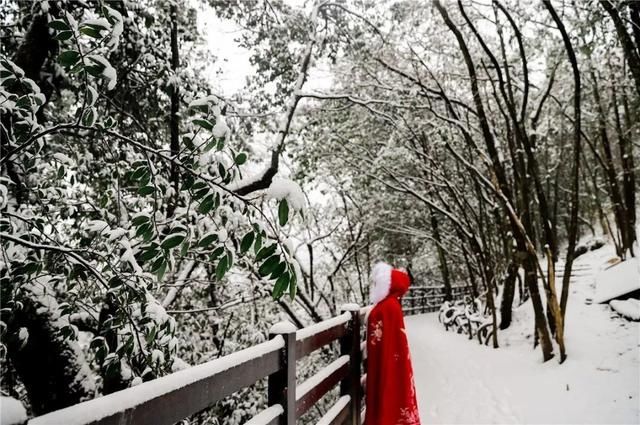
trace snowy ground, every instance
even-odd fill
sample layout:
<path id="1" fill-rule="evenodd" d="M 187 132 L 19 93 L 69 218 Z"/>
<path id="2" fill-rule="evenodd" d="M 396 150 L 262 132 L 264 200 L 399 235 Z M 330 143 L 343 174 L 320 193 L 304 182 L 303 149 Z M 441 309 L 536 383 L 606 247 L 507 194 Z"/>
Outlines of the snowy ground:
<path id="1" fill-rule="evenodd" d="M 501 348 L 496 350 L 468 340 L 465 336 L 445 331 L 434 313 L 406 318 L 415 372 L 415 377 L 422 421 L 426 424 L 533 423 L 557 424 L 562 423 L 640 424 L 640 323 L 626 321 L 613 312 L 607 304 L 589 304 L 595 293 L 595 275 L 605 261 L 612 256 L 612 251 L 606 247 L 578 258 L 567 311 L 566 342 L 569 357 L 562 366 L 554 359 L 542 364 L 540 349 L 532 350 L 532 308 L 527 302 L 514 311 L 514 322 L 509 330 L 502 332 L 499 339 Z"/>

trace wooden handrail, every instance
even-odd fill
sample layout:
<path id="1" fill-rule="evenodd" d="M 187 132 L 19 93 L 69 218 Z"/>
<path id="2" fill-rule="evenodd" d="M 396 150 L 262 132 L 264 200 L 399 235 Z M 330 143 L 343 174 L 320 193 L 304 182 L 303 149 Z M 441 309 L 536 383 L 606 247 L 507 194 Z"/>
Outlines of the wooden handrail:
<path id="1" fill-rule="evenodd" d="M 304 383 L 297 388 L 296 395 L 296 416 L 299 418 L 304 414 L 322 397 L 349 374 L 349 356 L 342 356 L 324 368 Z"/>
<path id="2" fill-rule="evenodd" d="M 174 373 L 130 388 L 81 403 L 31 419 L 29 425 L 61 424 L 70 425 L 120 425 L 124 424 L 149 425 L 173 424 L 212 405 L 219 400 L 279 370 L 278 351 L 285 345 L 281 336 L 263 343 L 215 360 Z"/>
<path id="3" fill-rule="evenodd" d="M 299 360 L 316 350 L 329 344 L 345 335 L 347 331 L 347 326 L 351 317 L 347 312 L 342 315 L 329 319 L 296 332 L 296 359 Z"/>
<path id="4" fill-rule="evenodd" d="M 340 397 L 321 420 L 322 424 L 361 424 L 361 401 L 363 394 L 361 382 L 361 364 L 362 360 L 361 327 L 368 309 L 348 304 L 341 315 L 298 331 L 292 324 L 279 324 L 273 328 L 268 341 L 221 358 L 168 375 L 130 388 L 31 419 L 26 425 L 64 424 L 72 425 L 158 425 L 175 423 L 212 406 L 220 400 L 241 389 L 254 384 L 258 380 L 268 377 L 268 406 L 246 424 L 292 425 L 336 385 L 340 384 Z M 300 385 L 296 385 L 296 361 L 327 345 L 339 340 L 341 356 Z"/>

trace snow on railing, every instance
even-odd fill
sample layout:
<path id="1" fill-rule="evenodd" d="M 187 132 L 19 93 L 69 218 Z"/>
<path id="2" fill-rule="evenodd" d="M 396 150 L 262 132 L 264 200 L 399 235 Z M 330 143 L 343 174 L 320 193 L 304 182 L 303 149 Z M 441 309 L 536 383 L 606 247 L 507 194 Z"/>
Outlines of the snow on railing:
<path id="1" fill-rule="evenodd" d="M 445 300 L 445 289 L 444 285 L 412 285 L 409 289 L 409 291 L 402 299 L 403 312 L 408 315 L 428 313 L 438 311 Z M 450 293 L 453 299 L 460 299 L 465 296 L 471 294 L 471 288 L 468 286 L 461 286 L 457 285 L 451 287 Z"/>
<path id="2" fill-rule="evenodd" d="M 301 340 L 309 338 L 331 328 L 333 328 L 347 323 L 351 318 L 351 314 L 347 313 L 344 313 L 340 315 L 335 317 L 310 326 L 297 331 L 296 334 L 296 340 L 300 341 Z"/>
<path id="3" fill-rule="evenodd" d="M 339 417 L 348 406 L 351 399 L 350 396 L 346 395 L 341 397 L 325 414 L 318 422 L 317 425 L 330 425 L 336 423 L 340 423 L 338 420 Z"/>
<path id="4" fill-rule="evenodd" d="M 186 396 L 193 390 L 220 388 L 225 382 L 216 382 L 215 377 L 222 377 L 223 372 L 234 369 L 241 373 L 257 361 L 277 352 L 284 347 L 283 337 L 277 337 L 263 343 L 215 360 L 185 369 L 157 379 L 117 392 L 40 416 L 29 421 L 29 425 L 59 424 L 74 425 L 82 425 L 92 423 L 119 423 L 117 417 L 136 417 L 136 412 L 159 406 L 163 397 L 180 392 Z M 203 406 L 190 400 L 192 406 L 199 409 L 186 413 L 183 417 L 179 404 L 170 408 L 178 414 L 179 418 L 158 418 L 149 422 L 149 414 L 137 414 L 146 418 L 149 424 L 172 423 L 212 405 L 216 400 L 212 399 Z M 229 385 L 227 391 L 222 391 L 221 398 L 240 388 Z M 260 378 L 273 372 L 274 367 L 267 367 Z M 273 362 L 267 361 L 263 366 L 274 364 L 277 371 L 277 359 Z M 134 420 L 126 423 L 141 423 Z"/>
<path id="5" fill-rule="evenodd" d="M 280 404 L 276 404 L 271 406 L 264 410 L 260 413 L 252 418 L 252 419 L 245 423 L 245 425 L 266 425 L 270 424 L 284 413 L 284 409 Z"/>
<path id="6" fill-rule="evenodd" d="M 361 341 L 363 317 L 369 310 L 350 304 L 342 307 L 344 312 L 336 317 L 299 330 L 289 323 L 276 324 L 270 331 L 271 339 L 263 343 L 215 360 L 196 366 L 114 393 L 40 416 L 27 421 L 27 425 L 61 424 L 70 425 L 119 425 L 123 424 L 152 425 L 173 424 L 212 406 L 218 401 L 241 389 L 252 385 L 258 380 L 268 377 L 268 407 L 250 420 L 246 425 L 293 425 L 321 398 L 339 383 L 341 396 L 322 418 L 320 423 L 342 423 L 361 424 L 362 377 L 361 372 L 362 349 Z M 326 346 L 338 340 L 341 356 L 296 388 L 296 360 L 310 354 L 310 350 Z M 299 352 L 300 345 L 306 349 Z"/>

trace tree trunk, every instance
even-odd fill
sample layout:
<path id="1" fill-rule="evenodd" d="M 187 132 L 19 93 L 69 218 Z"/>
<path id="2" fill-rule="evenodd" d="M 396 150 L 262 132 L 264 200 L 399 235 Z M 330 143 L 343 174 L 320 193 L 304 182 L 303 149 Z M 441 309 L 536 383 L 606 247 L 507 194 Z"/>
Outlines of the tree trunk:
<path id="1" fill-rule="evenodd" d="M 524 281 L 531 297 L 535 317 L 536 341 L 540 342 L 541 347 L 543 354 L 543 360 L 548 362 L 553 356 L 553 348 L 545 314 L 538 286 L 537 275 L 536 258 L 528 253 L 523 264 L 525 274 Z"/>
<path id="2" fill-rule="evenodd" d="M 611 146 L 606 127 L 606 118 L 604 109 L 601 103 L 601 99 L 599 89 L 595 75 L 592 73 L 594 99 L 598 113 L 598 128 L 600 135 L 600 139 L 604 155 L 605 171 L 609 188 L 609 194 L 611 199 L 616 225 L 620 233 L 622 244 L 621 251 L 616 253 L 618 256 L 623 257 L 628 245 L 628 238 L 627 234 L 628 227 L 622 199 L 617 179 L 617 173 L 615 167 Z"/>
<path id="3" fill-rule="evenodd" d="M 26 390 L 32 411 L 36 415 L 40 415 L 70 406 L 94 397 L 95 385 L 89 367 L 77 342 L 71 337 L 67 338 L 60 332 L 69 323 L 59 317 L 58 306 L 52 295 L 54 290 L 41 281 L 33 285 L 24 285 L 22 295 L 16 300 L 22 303 L 22 309 L 12 309 L 12 316 L 6 321 L 8 338 L 6 342 L 10 360 Z M 2 298 L 5 302 L 11 298 L 11 288 L 4 287 L 2 291 Z M 26 340 L 18 337 L 22 333 Z"/>
<path id="4" fill-rule="evenodd" d="M 624 21 L 615 6 L 608 0 L 600 0 L 601 4 L 613 21 L 616 29 L 617 34 L 622 46 L 626 60 L 629 66 L 629 69 L 635 82 L 637 92 L 640 94 L 640 56 L 628 32 Z"/>
<path id="5" fill-rule="evenodd" d="M 628 116 L 624 127 L 623 126 L 617 102 L 617 94 L 615 84 L 612 87 L 612 99 L 614 107 L 614 113 L 616 125 L 616 131 L 618 135 L 618 144 L 623 173 L 623 186 L 622 190 L 623 196 L 623 203 L 625 211 L 627 226 L 627 247 L 633 257 L 634 253 L 634 243 L 637 238 L 635 226 L 636 222 L 636 207 L 635 176 L 633 146 L 630 138 L 628 135 L 632 134 L 632 125 L 626 125 L 630 120 Z M 629 115 L 629 111 L 625 109 L 625 115 Z M 623 95 L 623 100 L 627 97 Z"/>
<path id="6" fill-rule="evenodd" d="M 444 301 L 452 301 L 452 293 L 448 266 L 444 250 L 442 245 L 442 241 L 439 229 L 439 226 L 437 218 L 432 208 L 429 208 L 431 225 L 433 236 L 436 242 L 436 248 L 437 250 L 441 273 L 443 279 L 444 291 Z"/>
<path id="7" fill-rule="evenodd" d="M 574 151 L 572 177 L 572 193 L 570 211 L 570 221 L 568 235 L 568 245 L 565 264 L 565 273 L 563 277 L 563 285 L 560 305 L 563 324 L 565 315 L 569 292 L 570 276 L 573 263 L 578 232 L 579 186 L 580 159 L 581 147 L 581 87 L 580 74 L 574 50 L 572 46 L 571 41 L 561 20 L 549 0 L 542 1 L 552 17 L 562 36 L 563 42 L 571 65 L 574 78 L 574 126 L 573 147 Z"/>
<path id="8" fill-rule="evenodd" d="M 172 2 L 170 6 L 171 28 L 171 67 L 173 76 L 173 80 L 170 90 L 170 148 L 172 157 L 178 156 L 180 147 L 179 142 L 179 81 L 177 76 L 179 68 L 178 24 L 177 9 L 176 2 Z M 175 209 L 179 194 L 180 174 L 178 166 L 175 162 L 172 162 L 170 167 L 170 180 L 174 192 L 168 207 L 167 215 L 172 216 Z"/>
<path id="9" fill-rule="evenodd" d="M 548 305 L 548 309 L 551 313 L 552 318 L 550 319 L 550 323 L 554 323 L 554 332 L 556 340 L 559 346 L 560 354 L 560 362 L 562 363 L 566 358 L 566 351 L 564 343 L 562 316 L 559 307 L 555 285 L 555 269 L 554 262 L 551 251 L 547 247 L 546 252 L 548 265 L 547 288 L 546 286 Z"/>
<path id="10" fill-rule="evenodd" d="M 501 315 L 500 328 L 502 330 L 506 329 L 510 326 L 512 319 L 512 309 L 515 292 L 516 279 L 518 271 L 518 266 L 515 262 L 510 262 L 507 270 L 507 274 L 503 286 L 503 292 L 500 311 Z"/>

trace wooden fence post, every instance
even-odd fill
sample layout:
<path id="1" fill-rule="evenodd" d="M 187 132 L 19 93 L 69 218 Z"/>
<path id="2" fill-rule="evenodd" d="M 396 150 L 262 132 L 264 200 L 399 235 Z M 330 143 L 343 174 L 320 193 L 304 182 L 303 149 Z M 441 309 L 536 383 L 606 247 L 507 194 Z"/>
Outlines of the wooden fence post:
<path id="1" fill-rule="evenodd" d="M 361 400 L 362 396 L 361 379 L 361 360 L 362 358 L 360 336 L 360 307 L 356 304 L 348 304 L 341 307 L 341 312 L 349 312 L 351 316 L 348 327 L 348 332 L 340 339 L 340 347 L 341 355 L 349 355 L 350 358 L 349 363 L 350 367 L 348 376 L 341 382 L 340 389 L 340 395 L 350 395 L 350 425 L 361 425 Z"/>
<path id="2" fill-rule="evenodd" d="M 414 313 L 415 302 L 415 298 L 417 291 L 414 290 L 409 292 L 410 296 L 410 306 L 411 310 L 410 311 L 410 315 L 413 315 Z"/>
<path id="3" fill-rule="evenodd" d="M 280 355 L 280 370 L 268 377 L 268 406 L 279 404 L 283 407 L 284 412 L 279 419 L 278 425 L 295 425 L 296 420 L 296 328 L 291 322 L 282 322 L 272 327 L 269 334 L 270 338 L 281 336 L 284 340 L 284 346 L 281 350 Z"/>

